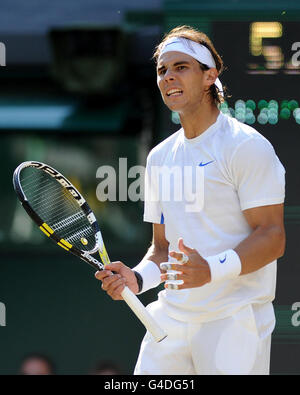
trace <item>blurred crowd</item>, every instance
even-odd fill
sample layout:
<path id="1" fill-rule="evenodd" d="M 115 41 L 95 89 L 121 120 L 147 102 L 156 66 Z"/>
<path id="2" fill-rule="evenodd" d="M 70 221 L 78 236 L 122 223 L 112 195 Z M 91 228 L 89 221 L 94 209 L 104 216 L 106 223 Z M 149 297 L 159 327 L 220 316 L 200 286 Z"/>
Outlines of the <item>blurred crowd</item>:
<path id="1" fill-rule="evenodd" d="M 32 353 L 23 357 L 20 364 L 19 373 L 21 375 L 54 375 L 58 374 L 56 366 L 52 360 L 47 355 L 36 353 Z M 119 375 L 124 374 L 121 367 L 116 362 L 108 360 L 102 360 L 95 364 L 93 368 L 86 372 L 86 374 L 91 375 Z"/>

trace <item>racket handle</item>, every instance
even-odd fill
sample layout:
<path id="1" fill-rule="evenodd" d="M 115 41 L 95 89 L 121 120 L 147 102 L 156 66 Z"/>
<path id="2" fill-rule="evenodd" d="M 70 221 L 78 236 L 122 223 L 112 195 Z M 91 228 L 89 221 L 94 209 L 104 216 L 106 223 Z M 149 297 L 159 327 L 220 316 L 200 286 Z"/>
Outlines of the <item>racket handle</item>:
<path id="1" fill-rule="evenodd" d="M 121 294 L 124 300 L 140 320 L 144 325 L 147 330 L 151 333 L 157 343 L 161 341 L 168 336 L 163 330 L 156 322 L 141 302 L 133 292 L 126 286 L 125 287 Z"/>

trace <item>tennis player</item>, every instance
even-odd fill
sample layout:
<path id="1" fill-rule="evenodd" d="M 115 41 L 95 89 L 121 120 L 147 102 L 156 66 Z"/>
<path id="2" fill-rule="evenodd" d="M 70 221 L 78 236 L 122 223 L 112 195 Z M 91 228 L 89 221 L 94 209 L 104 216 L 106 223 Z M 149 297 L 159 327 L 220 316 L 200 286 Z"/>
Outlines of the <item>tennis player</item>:
<path id="1" fill-rule="evenodd" d="M 137 294 L 158 286 L 163 280 L 165 289 L 158 294 L 158 300 L 150 304 L 147 308 L 168 334 L 168 338 L 157 344 L 148 332 L 144 337 L 134 374 L 269 374 L 271 335 L 276 323 L 272 302 L 275 296 L 277 259 L 283 255 L 285 247 L 285 234 L 283 216 L 283 206 L 285 194 L 285 171 L 269 141 L 253 128 L 221 113 L 218 108 L 224 93 L 219 77 L 223 67 L 222 59 L 206 35 L 188 26 L 181 26 L 168 33 L 154 52 L 157 66 L 157 82 L 164 102 L 170 110 L 178 112 L 182 127 L 151 150 L 147 160 L 145 184 L 145 201 L 144 220 L 153 223 L 153 242 L 143 260 L 132 270 L 120 262 L 113 262 L 105 271 L 96 273 L 96 278 L 102 281 L 102 287 L 115 300 L 119 299 L 125 283 Z M 166 168 L 171 176 L 166 184 Z"/>

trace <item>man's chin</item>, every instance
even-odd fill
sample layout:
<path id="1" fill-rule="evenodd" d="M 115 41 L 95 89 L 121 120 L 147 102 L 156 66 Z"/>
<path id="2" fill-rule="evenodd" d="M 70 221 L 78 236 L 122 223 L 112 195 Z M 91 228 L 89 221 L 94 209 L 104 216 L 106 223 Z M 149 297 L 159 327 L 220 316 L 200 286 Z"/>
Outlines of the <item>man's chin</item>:
<path id="1" fill-rule="evenodd" d="M 183 105 L 182 107 L 182 105 L 167 103 L 165 102 L 166 105 L 171 111 L 180 113 L 182 110 Z"/>

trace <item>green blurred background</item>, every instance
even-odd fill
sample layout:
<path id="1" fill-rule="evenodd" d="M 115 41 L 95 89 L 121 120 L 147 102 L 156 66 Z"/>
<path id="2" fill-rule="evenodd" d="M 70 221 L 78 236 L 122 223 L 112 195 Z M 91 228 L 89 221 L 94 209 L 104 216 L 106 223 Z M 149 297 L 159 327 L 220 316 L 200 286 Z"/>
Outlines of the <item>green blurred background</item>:
<path id="1" fill-rule="evenodd" d="M 189 24 L 207 33 L 222 56 L 227 67 L 220 80 L 228 87 L 230 96 L 221 110 L 251 125 L 270 140 L 287 171 L 285 218 L 287 237 L 286 255 L 278 263 L 278 283 L 275 304 L 277 323 L 273 336 L 271 374 L 300 374 L 300 320 L 297 314 L 300 295 L 298 283 L 300 277 L 298 245 L 300 218 L 298 149 L 300 140 L 299 92 L 300 58 L 297 53 L 300 36 L 300 5 L 293 1 L 214 1 L 207 3 L 196 1 L 159 0 L 143 3 L 134 0 L 124 1 L 52 1 L 51 6 L 46 2 L 2 0 L 0 7 L 0 41 L 6 45 L 5 66 L 0 67 L 0 172 L 1 176 L 0 217 L 0 300 L 5 306 L 5 325 L 0 326 L 0 374 L 18 374 L 23 355 L 33 352 L 43 353 L 54 361 L 58 374 L 89 374 L 99 360 L 115 361 L 126 375 L 132 373 L 145 329 L 123 302 L 113 302 L 101 289 L 92 269 L 86 264 L 58 249 L 36 229 L 18 203 L 12 187 L 12 174 L 16 166 L 24 160 L 38 160 L 50 164 L 71 179 L 86 197 L 99 220 L 111 259 L 123 261 L 132 267 L 138 263 L 151 243 L 151 225 L 142 222 L 143 202 L 122 201 L 117 197 L 116 201 L 100 202 L 95 191 L 101 180 L 95 176 L 99 166 L 113 166 L 119 175 L 119 158 L 127 158 L 127 167 L 145 164 L 147 153 L 159 141 L 179 128 L 177 116 L 164 108 L 156 86 L 155 66 L 151 58 L 155 47 L 165 32 L 180 24 Z M 145 305 L 154 300 L 158 290 L 152 290 L 139 297 Z"/>

